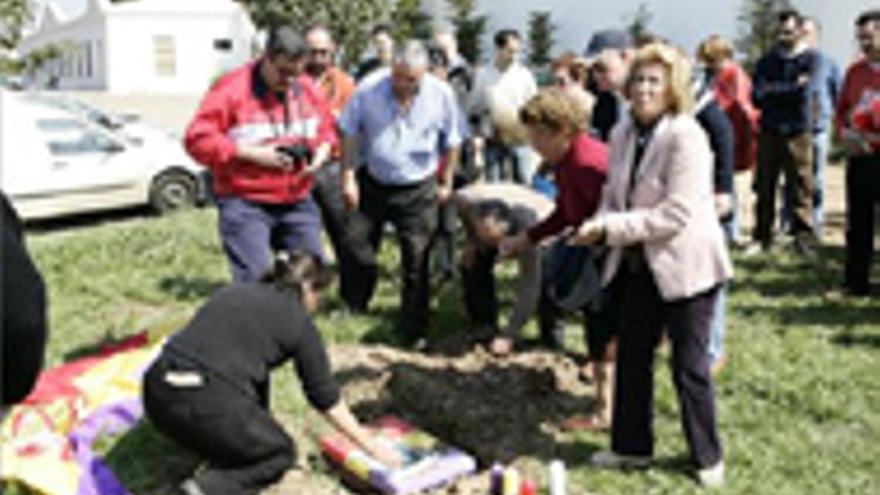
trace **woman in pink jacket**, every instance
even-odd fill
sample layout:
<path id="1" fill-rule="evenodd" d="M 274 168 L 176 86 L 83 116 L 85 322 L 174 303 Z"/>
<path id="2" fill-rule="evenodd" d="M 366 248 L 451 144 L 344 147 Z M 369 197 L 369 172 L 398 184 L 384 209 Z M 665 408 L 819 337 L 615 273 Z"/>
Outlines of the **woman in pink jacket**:
<path id="1" fill-rule="evenodd" d="M 626 88 L 631 102 L 631 114 L 611 132 L 608 177 L 597 214 L 582 224 L 573 242 L 580 244 L 607 244 L 611 250 L 605 263 L 604 282 L 622 283 L 620 321 L 611 449 L 594 455 L 593 464 L 606 467 L 644 466 L 650 463 L 653 452 L 652 409 L 654 354 L 664 330 L 672 347 L 671 369 L 678 396 L 686 440 L 701 483 L 712 486 L 723 484 L 724 467 L 721 443 L 717 429 L 713 384 L 707 356 L 707 345 L 715 303 L 721 284 L 731 276 L 732 269 L 715 210 L 712 183 L 712 158 L 707 138 L 691 114 L 690 70 L 687 61 L 672 47 L 654 43 L 639 50 Z"/>

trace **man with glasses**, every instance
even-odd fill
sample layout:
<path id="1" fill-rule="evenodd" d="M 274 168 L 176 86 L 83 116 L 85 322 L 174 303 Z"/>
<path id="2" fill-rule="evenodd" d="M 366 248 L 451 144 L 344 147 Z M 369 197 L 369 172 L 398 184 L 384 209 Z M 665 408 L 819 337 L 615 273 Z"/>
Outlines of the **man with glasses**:
<path id="1" fill-rule="evenodd" d="M 305 73 L 308 49 L 304 38 L 294 27 L 284 25 L 270 30 L 264 55 L 223 76 L 206 94 L 185 133 L 185 147 L 194 159 L 211 169 L 214 189 L 219 209 L 219 231 L 235 282 L 253 281 L 269 268 L 273 251 L 300 249 L 323 259 L 320 213 L 310 195 L 313 182 L 312 173 L 326 161 L 336 140 L 333 117 L 312 81 Z"/>
<path id="2" fill-rule="evenodd" d="M 436 225 L 438 203 L 448 200 L 452 190 L 452 180 L 458 161 L 458 150 L 462 140 L 462 131 L 454 94 L 449 84 L 428 73 L 429 63 L 428 52 L 419 41 L 408 41 L 395 51 L 390 72 L 377 73 L 368 84 L 361 84 L 339 118 L 339 125 L 343 135 L 342 174 L 342 192 L 347 209 L 358 212 L 348 234 L 367 243 L 358 241 L 357 269 L 352 272 L 357 278 L 359 309 L 366 309 L 375 289 L 378 277 L 378 252 L 386 222 L 393 223 L 400 246 L 402 267 L 401 305 L 397 329 L 403 343 L 421 348 L 428 322 L 429 302 L 429 247 Z M 447 161 L 443 174 L 438 177 L 437 170 L 441 160 Z"/>
<path id="3" fill-rule="evenodd" d="M 803 41 L 803 17 L 795 10 L 785 10 L 778 15 L 777 45 L 758 61 L 753 77 L 753 100 L 762 113 L 760 128 L 756 177 L 757 202 L 756 211 L 756 226 L 752 237 L 757 244 L 748 251 L 753 254 L 759 249 L 767 252 L 772 246 L 776 195 L 778 189 L 780 172 L 785 173 L 785 180 L 791 190 L 792 217 L 790 230 L 795 240 L 795 247 L 802 255 L 813 256 L 816 239 L 813 212 L 813 165 L 811 91 L 816 69 L 816 54 Z"/>
<path id="4" fill-rule="evenodd" d="M 335 148 L 329 162 L 316 171 L 312 195 L 321 211 L 321 217 L 334 251 L 339 270 L 339 291 L 342 299 L 350 309 L 356 309 L 356 290 L 352 286 L 352 271 L 355 270 L 352 259 L 355 255 L 357 239 L 347 235 L 350 217 L 344 206 L 340 189 L 340 148 Z M 318 24 L 308 29 L 305 36 L 308 47 L 308 61 L 306 69 L 315 81 L 318 89 L 327 102 L 334 117 L 338 117 L 355 91 L 354 79 L 335 65 L 336 45 L 330 31 L 325 27 Z"/>

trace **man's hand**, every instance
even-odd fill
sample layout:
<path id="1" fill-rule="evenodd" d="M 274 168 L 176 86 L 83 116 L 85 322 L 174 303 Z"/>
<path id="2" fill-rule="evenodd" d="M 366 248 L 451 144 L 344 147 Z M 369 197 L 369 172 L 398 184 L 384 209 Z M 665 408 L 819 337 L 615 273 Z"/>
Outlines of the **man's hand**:
<path id="1" fill-rule="evenodd" d="M 263 167 L 287 170 L 292 169 L 295 164 L 293 158 L 278 151 L 274 145 L 240 145 L 237 154 L 237 158 Z"/>
<path id="2" fill-rule="evenodd" d="M 502 239 L 499 245 L 499 256 L 502 258 L 509 258 L 514 256 L 529 245 L 530 241 L 526 233 L 520 233 L 520 234 Z"/>
<path id="3" fill-rule="evenodd" d="M 341 191 L 345 208 L 349 211 L 356 211 L 359 207 L 359 188 L 352 171 L 343 171 L 342 178 Z"/>
<path id="4" fill-rule="evenodd" d="M 583 246 L 597 244 L 604 240 L 606 233 L 606 229 L 605 222 L 601 219 L 592 218 L 586 221 L 582 224 L 578 230 L 570 240 L 568 244 Z"/>
<path id="5" fill-rule="evenodd" d="M 437 197 L 438 201 L 441 205 L 446 203 L 452 197 L 453 191 L 451 185 L 440 183 L 442 184 L 438 184 L 437 191 Z"/>
<path id="6" fill-rule="evenodd" d="M 862 134 L 854 129 L 850 128 L 843 129 L 841 136 L 841 143 L 848 156 L 857 156 L 871 153 L 871 148 L 868 142 Z"/>
<path id="7" fill-rule="evenodd" d="M 513 350 L 514 344 L 511 338 L 503 336 L 497 336 L 490 344 L 489 349 L 490 353 L 497 357 L 505 357 L 511 354 Z"/>
<path id="8" fill-rule="evenodd" d="M 720 218 L 726 217 L 728 215 L 733 211 L 733 198 L 732 194 L 728 193 L 716 193 L 714 197 L 715 206 L 717 215 Z"/>

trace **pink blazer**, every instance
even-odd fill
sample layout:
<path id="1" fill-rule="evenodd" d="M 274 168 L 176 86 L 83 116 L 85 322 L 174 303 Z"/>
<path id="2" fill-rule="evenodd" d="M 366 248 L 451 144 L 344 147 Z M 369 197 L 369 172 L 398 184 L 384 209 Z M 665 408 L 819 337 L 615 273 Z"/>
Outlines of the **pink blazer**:
<path id="1" fill-rule="evenodd" d="M 663 299 L 672 301 L 696 295 L 730 278 L 733 270 L 715 209 L 712 181 L 712 156 L 706 135 L 695 119 L 688 115 L 664 116 L 655 129 L 638 169 L 628 208 L 626 199 L 629 187 L 637 132 L 629 115 L 613 130 L 610 140 L 609 173 L 597 215 L 604 220 L 607 230 L 606 241 L 612 249 L 606 260 L 603 280 L 608 284 L 620 266 L 624 247 L 639 243 L 643 244 L 646 259 Z"/>

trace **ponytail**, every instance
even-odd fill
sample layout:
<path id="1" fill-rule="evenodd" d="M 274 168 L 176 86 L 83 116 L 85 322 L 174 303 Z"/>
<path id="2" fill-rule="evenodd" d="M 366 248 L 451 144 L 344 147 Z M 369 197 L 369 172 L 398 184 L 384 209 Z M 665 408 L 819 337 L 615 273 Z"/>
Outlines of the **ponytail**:
<path id="1" fill-rule="evenodd" d="M 274 286 L 279 292 L 293 292 L 301 301 L 304 287 L 308 283 L 314 291 L 322 291 L 332 283 L 333 273 L 331 269 L 323 264 L 317 257 L 302 250 L 295 250 L 291 252 L 282 251 L 275 257 L 272 267 L 261 276 L 260 282 Z"/>

